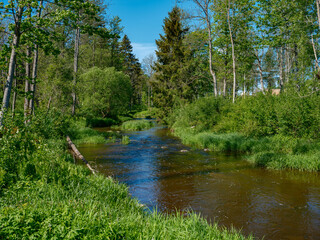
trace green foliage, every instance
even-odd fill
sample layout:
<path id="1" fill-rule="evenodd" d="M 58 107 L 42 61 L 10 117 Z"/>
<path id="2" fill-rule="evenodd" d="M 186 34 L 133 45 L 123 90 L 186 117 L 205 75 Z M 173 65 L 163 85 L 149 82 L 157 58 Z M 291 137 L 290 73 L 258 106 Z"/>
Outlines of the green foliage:
<path id="1" fill-rule="evenodd" d="M 129 39 L 127 35 L 124 35 L 120 45 L 120 49 L 121 55 L 123 59 L 123 67 L 124 73 L 128 75 L 130 78 L 132 89 L 132 104 L 135 105 L 139 104 L 140 101 L 141 103 L 142 95 L 141 97 L 141 92 L 143 85 L 145 79 L 144 78 L 140 62 L 139 61 L 135 56 L 132 51 L 133 51 L 133 48 Z"/>
<path id="2" fill-rule="evenodd" d="M 118 118 L 120 122 L 124 122 L 129 121 L 133 119 L 134 118 L 130 116 L 132 115 L 128 116 L 118 116 Z"/>
<path id="3" fill-rule="evenodd" d="M 209 97 L 205 97 L 200 99 L 190 104 L 188 104 L 181 108 L 176 109 L 173 114 L 169 115 L 168 121 L 169 125 L 176 131 L 180 128 L 189 128 L 191 132 L 199 132 L 211 129 L 221 120 L 222 113 L 228 108 L 225 106 L 230 104 L 222 98 Z"/>
<path id="4" fill-rule="evenodd" d="M 165 18 L 163 30 L 165 34 L 160 36 L 160 39 L 156 41 L 158 49 L 156 52 L 158 61 L 156 62 L 154 67 L 155 73 L 155 79 L 152 83 L 153 87 L 154 105 L 160 109 L 160 119 L 168 116 L 175 103 L 182 101 L 189 101 L 192 97 L 193 89 L 190 81 L 192 69 L 192 54 L 189 48 L 185 45 L 183 41 L 188 30 L 188 29 L 183 26 L 182 19 L 182 15 L 181 11 L 178 7 L 174 7 L 167 18 Z"/>
<path id="5" fill-rule="evenodd" d="M 118 115 L 126 113 L 130 103 L 131 93 L 131 88 L 130 79 L 124 73 L 116 71 L 114 68 L 107 68 L 103 70 L 96 67 L 89 69 L 86 73 L 81 75 L 79 85 L 80 89 L 79 96 L 81 103 L 81 109 L 83 113 L 87 116 L 100 116 L 104 118 L 108 116 L 109 117 L 115 117 Z"/>
<path id="6" fill-rule="evenodd" d="M 79 120 L 70 122 L 68 130 L 66 132 L 74 142 L 76 144 L 95 144 L 111 142 L 115 142 L 116 138 L 119 137 L 117 133 L 113 132 L 100 132 L 86 126 L 86 120 L 82 119 Z"/>
<path id="7" fill-rule="evenodd" d="M 116 125 L 118 122 L 116 120 L 109 118 L 87 118 L 86 121 L 86 126 L 91 127 L 109 127 L 113 125 Z"/>
<path id="8" fill-rule="evenodd" d="M 191 104 L 186 105 L 180 109 L 176 109 L 168 119 L 171 127 L 174 131 L 174 134 L 181 138 L 184 143 L 199 148 L 204 148 L 214 151 L 227 151 L 245 153 L 252 155 L 250 159 L 258 166 L 268 167 L 278 169 L 288 168 L 315 171 L 319 170 L 319 161 L 317 157 L 320 152 L 320 133 L 319 96 L 313 95 L 303 98 L 291 93 L 288 93 L 281 96 L 264 95 L 260 94 L 243 99 L 239 99 L 235 104 L 231 104 L 228 99 L 205 98 L 201 98 Z"/>
<path id="9" fill-rule="evenodd" d="M 129 137 L 125 135 L 126 136 L 122 136 L 121 143 L 125 145 L 128 145 L 130 142 L 130 138 Z"/>
<path id="10" fill-rule="evenodd" d="M 157 109 L 153 108 L 146 110 L 139 112 L 138 112 L 134 114 L 134 118 L 143 118 L 150 119 L 155 118 L 157 113 Z"/>
<path id="11" fill-rule="evenodd" d="M 153 127 L 154 126 L 154 122 L 146 120 L 132 120 L 130 121 L 125 122 L 121 125 L 121 129 L 124 130 L 139 131 L 148 129 Z"/>

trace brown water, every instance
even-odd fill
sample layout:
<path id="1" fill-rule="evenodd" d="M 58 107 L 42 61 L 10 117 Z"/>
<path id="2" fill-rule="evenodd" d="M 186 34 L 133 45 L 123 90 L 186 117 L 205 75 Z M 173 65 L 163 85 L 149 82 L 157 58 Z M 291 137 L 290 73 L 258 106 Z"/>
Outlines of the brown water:
<path id="1" fill-rule="evenodd" d="M 167 130 L 161 127 L 157 127 L 146 131 L 127 133 L 132 141 L 129 145 L 113 144 L 91 145 L 84 145 L 79 148 L 80 152 L 102 173 L 108 176 L 112 176 L 128 185 L 132 195 L 151 208 L 157 207 L 161 211 L 167 212 L 192 210 L 199 213 L 210 221 L 216 221 L 221 225 L 229 228 L 233 226 L 247 235 L 251 233 L 258 238 L 273 239 L 320 239 L 320 174 L 288 171 L 271 171 L 252 167 L 239 156 L 225 155 L 219 155 L 198 150 L 193 150 L 181 144 L 179 140 L 171 136 Z M 190 152 L 180 152 L 186 149 Z"/>

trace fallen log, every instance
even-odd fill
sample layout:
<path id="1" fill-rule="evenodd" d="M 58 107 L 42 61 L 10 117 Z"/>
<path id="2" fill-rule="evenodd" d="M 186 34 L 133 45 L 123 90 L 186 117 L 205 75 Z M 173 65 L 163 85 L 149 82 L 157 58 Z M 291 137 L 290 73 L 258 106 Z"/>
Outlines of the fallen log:
<path id="1" fill-rule="evenodd" d="M 73 151 L 78 159 L 81 159 L 86 165 L 95 176 L 96 172 L 95 171 L 84 157 L 79 151 L 75 145 L 72 141 L 68 135 L 67 137 L 67 141 L 69 146 Z"/>

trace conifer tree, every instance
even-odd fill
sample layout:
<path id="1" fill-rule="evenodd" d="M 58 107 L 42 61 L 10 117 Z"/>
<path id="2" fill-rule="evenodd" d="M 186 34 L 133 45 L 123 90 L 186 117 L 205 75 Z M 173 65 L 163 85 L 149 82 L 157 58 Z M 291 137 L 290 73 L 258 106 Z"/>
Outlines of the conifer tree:
<path id="1" fill-rule="evenodd" d="M 133 98 L 130 105 L 134 105 L 140 103 L 141 99 L 142 84 L 143 76 L 141 65 L 138 60 L 132 52 L 133 48 L 129 39 L 127 35 L 124 35 L 123 40 L 122 38 L 121 46 L 120 48 L 123 59 L 124 71 L 130 78 L 133 90 Z"/>
<path id="2" fill-rule="evenodd" d="M 156 52 L 157 57 L 157 61 L 154 68 L 156 73 L 155 75 L 154 88 L 154 102 L 156 106 L 163 110 L 160 117 L 165 117 L 170 111 L 177 99 L 182 100 L 182 101 L 190 98 L 190 85 L 188 82 L 188 78 L 185 73 L 188 72 L 188 59 L 190 56 L 183 41 L 188 30 L 182 26 L 182 17 L 181 10 L 175 6 L 166 19 L 165 17 L 163 31 L 164 29 L 164 35 L 160 35 L 160 39 L 156 41 L 158 49 Z"/>

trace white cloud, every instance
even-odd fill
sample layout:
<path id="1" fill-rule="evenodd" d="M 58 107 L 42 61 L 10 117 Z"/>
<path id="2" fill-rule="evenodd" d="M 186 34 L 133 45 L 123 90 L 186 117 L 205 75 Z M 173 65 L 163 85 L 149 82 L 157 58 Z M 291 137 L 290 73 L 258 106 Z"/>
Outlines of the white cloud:
<path id="1" fill-rule="evenodd" d="M 143 59 L 145 57 L 152 53 L 154 53 L 157 48 L 155 44 L 149 43 L 132 43 L 133 51 L 133 52 L 140 61 L 140 63 Z"/>

